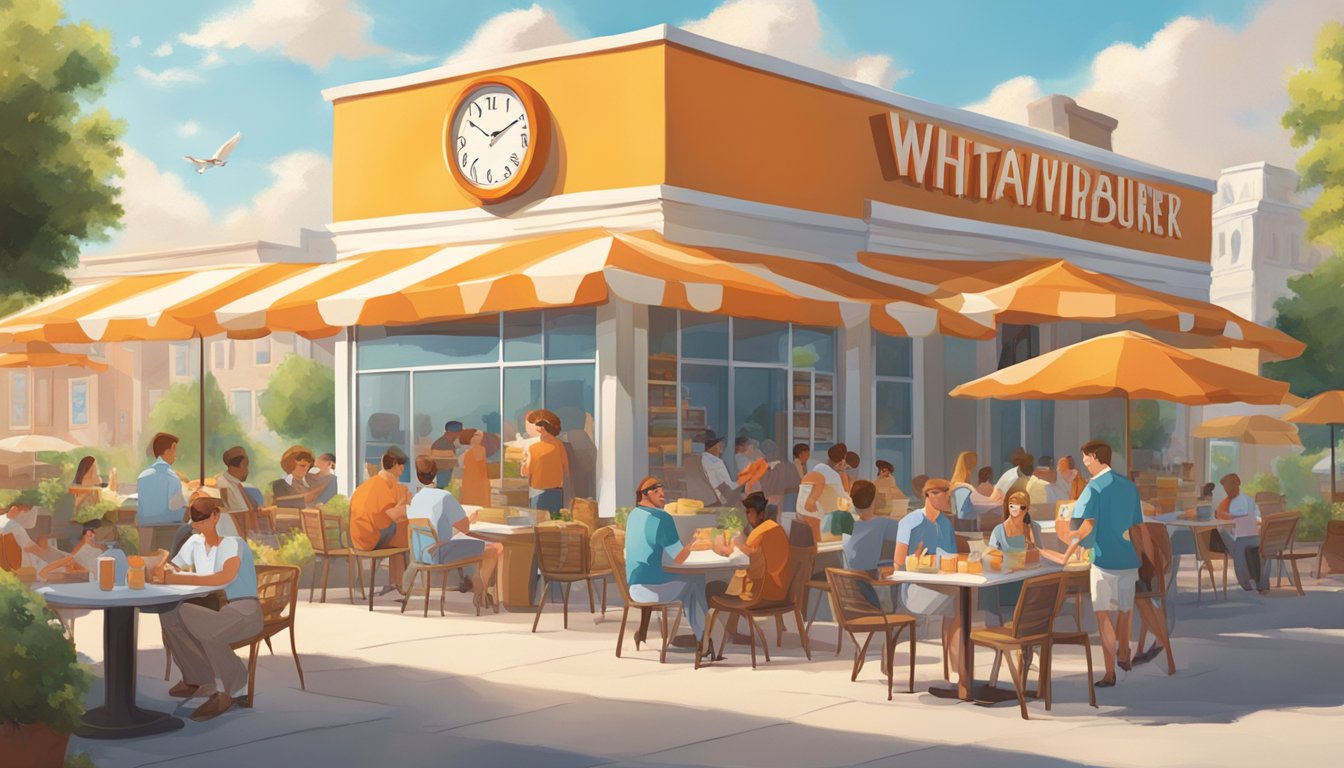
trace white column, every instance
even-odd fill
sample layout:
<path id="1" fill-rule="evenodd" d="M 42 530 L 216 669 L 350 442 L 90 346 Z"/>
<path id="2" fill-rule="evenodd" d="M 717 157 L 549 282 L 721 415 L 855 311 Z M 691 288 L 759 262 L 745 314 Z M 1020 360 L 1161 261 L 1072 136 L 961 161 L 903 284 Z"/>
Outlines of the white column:
<path id="1" fill-rule="evenodd" d="M 840 409 L 837 438 L 862 456 L 863 462 L 860 467 L 860 476 L 867 477 L 872 474 L 871 465 L 876 453 L 874 402 L 875 365 L 873 358 L 874 339 L 871 325 L 865 322 L 860 325 L 839 330 L 839 390 L 844 395 L 838 404 Z"/>
<path id="2" fill-rule="evenodd" d="M 947 412 L 946 356 L 948 352 L 941 335 L 913 340 L 912 353 L 913 405 L 911 478 L 921 474 L 942 476 L 942 464 L 947 442 L 945 427 Z"/>
<path id="3" fill-rule="evenodd" d="M 354 377 L 355 350 L 349 329 L 345 329 L 334 340 L 335 411 L 334 415 L 335 435 L 333 450 L 337 453 L 337 472 L 340 491 L 348 498 L 361 480 L 360 469 L 363 465 L 362 458 L 357 455 L 354 430 L 356 423 Z"/>
<path id="4" fill-rule="evenodd" d="M 597 487 L 599 515 L 613 516 L 617 506 L 630 506 L 635 483 L 647 473 L 647 307 L 613 299 L 597 307 L 596 339 L 597 345 L 596 371 L 597 395 L 595 426 L 598 456 Z"/>

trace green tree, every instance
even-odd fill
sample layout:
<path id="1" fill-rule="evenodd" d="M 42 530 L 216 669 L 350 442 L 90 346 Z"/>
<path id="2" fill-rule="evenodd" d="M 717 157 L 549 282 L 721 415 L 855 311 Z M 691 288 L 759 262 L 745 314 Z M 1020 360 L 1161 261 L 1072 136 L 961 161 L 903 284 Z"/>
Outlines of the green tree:
<path id="1" fill-rule="evenodd" d="M 334 450 L 335 390 L 333 370 L 315 361 L 291 354 L 276 369 L 268 381 L 267 388 L 259 397 L 259 407 L 270 428 L 285 438 L 301 444 L 318 454 Z"/>
<path id="2" fill-rule="evenodd" d="M 1306 349 L 1298 358 L 1265 364 L 1265 375 L 1288 382 L 1294 395 L 1310 397 L 1327 390 L 1344 388 L 1344 304 L 1339 297 L 1340 286 L 1344 284 L 1344 258 L 1336 255 L 1324 260 L 1310 273 L 1290 278 L 1288 282 L 1290 293 L 1276 301 L 1276 324 L 1279 329 L 1305 343 Z M 1329 427 L 1300 424 L 1299 431 L 1305 448 L 1310 451 L 1329 447 Z"/>
<path id="3" fill-rule="evenodd" d="M 1281 120 L 1292 133 L 1291 141 L 1294 147 L 1308 147 L 1299 160 L 1300 186 L 1304 189 L 1322 187 L 1322 193 L 1303 214 L 1308 224 L 1307 234 L 1310 239 L 1329 245 L 1337 252 L 1344 251 L 1344 130 L 1340 130 L 1344 123 L 1344 24 L 1332 22 L 1325 25 L 1317 36 L 1313 67 L 1299 71 L 1290 77 L 1288 84 L 1290 107 Z"/>
<path id="4" fill-rule="evenodd" d="M 200 448 L 199 386 L 197 382 L 186 384 L 176 384 L 169 388 L 150 412 L 146 440 L 158 432 L 167 432 L 179 436 L 177 470 L 193 478 L 199 470 Z M 212 474 L 221 471 L 221 458 L 224 451 L 235 445 L 241 445 L 255 458 L 259 450 L 249 439 L 240 422 L 228 409 L 223 392 L 213 375 L 206 374 L 206 470 Z"/>
<path id="5" fill-rule="evenodd" d="M 11 312 L 35 298 L 63 290 L 69 285 L 63 271 L 76 265 L 82 242 L 105 240 L 123 214 L 113 180 L 120 175 L 118 139 L 125 126 L 102 109 L 89 106 L 102 92 L 116 65 L 109 32 L 84 23 L 66 22 L 59 0 L 0 0 L 0 170 L 0 276 L 0 311 Z"/>
<path id="6" fill-rule="evenodd" d="M 1174 431 L 1174 407 L 1169 403 L 1152 400 L 1133 400 L 1130 404 L 1130 430 L 1133 449 L 1159 451 L 1166 448 Z"/>

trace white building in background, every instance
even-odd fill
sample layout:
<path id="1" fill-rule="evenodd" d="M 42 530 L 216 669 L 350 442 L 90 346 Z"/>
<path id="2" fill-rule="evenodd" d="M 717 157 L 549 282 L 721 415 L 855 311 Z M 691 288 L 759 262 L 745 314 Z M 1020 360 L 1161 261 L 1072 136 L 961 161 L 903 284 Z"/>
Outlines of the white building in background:
<path id="1" fill-rule="evenodd" d="M 1292 170 L 1258 162 L 1223 169 L 1219 179 L 1213 206 L 1212 280 L 1209 300 L 1261 325 L 1274 325 L 1274 301 L 1288 293 L 1288 278 L 1313 270 L 1324 257 L 1325 253 L 1305 240 L 1306 224 L 1301 215 L 1306 206 L 1297 193 L 1298 176 Z"/>

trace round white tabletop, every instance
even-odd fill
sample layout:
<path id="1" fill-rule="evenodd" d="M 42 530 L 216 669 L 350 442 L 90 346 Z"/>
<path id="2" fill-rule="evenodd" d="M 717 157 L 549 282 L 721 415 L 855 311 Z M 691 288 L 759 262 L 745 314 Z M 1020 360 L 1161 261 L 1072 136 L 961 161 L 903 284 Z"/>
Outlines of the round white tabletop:
<path id="1" fill-rule="evenodd" d="M 153 606 L 180 602 L 218 591 L 220 587 L 184 585 L 168 585 L 146 584 L 144 589 L 133 590 L 125 586 L 117 586 L 113 590 L 103 591 L 96 582 L 77 582 L 52 584 L 35 589 L 51 606 L 63 608 L 103 609 Z"/>

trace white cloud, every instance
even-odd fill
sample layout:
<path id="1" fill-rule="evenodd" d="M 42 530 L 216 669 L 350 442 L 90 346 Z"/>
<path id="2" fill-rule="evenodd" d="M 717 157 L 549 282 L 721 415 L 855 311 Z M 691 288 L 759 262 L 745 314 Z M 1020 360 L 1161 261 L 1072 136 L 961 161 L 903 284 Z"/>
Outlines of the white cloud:
<path id="1" fill-rule="evenodd" d="M 166 57 L 172 55 L 174 49 L 170 43 L 165 42 L 156 48 L 152 53 L 153 56 L 158 57 Z"/>
<path id="2" fill-rule="evenodd" d="M 142 45 L 142 39 L 138 36 L 134 36 L 129 39 L 128 43 L 129 47 L 133 49 L 138 48 Z"/>
<path id="3" fill-rule="evenodd" d="M 194 121 L 188 121 L 177 126 L 177 131 L 180 136 L 187 137 L 191 137 L 197 135 L 199 132 L 199 125 Z"/>
<path id="4" fill-rule="evenodd" d="M 1072 95 L 1081 106 L 1112 116 L 1120 122 L 1112 141 L 1117 152 L 1177 170 L 1215 178 L 1223 167 L 1261 160 L 1292 168 L 1300 152 L 1291 146 L 1279 119 L 1288 107 L 1286 82 L 1293 70 L 1310 65 L 1316 34 L 1324 23 L 1344 16 L 1344 0 L 1304 3 L 1293 0 L 1267 0 L 1242 30 L 1204 19 L 1178 18 L 1140 46 L 1119 42 L 1100 52 L 1091 63 L 1084 87 Z M 1019 123 L 1026 123 L 1026 104 L 1045 93 L 1032 77 L 1015 77 L 997 86 L 986 99 L 967 108 Z"/>
<path id="5" fill-rule="evenodd" d="M 553 12 L 534 3 L 530 8 L 505 12 L 494 16 L 479 27 L 470 40 L 446 59 L 443 64 L 450 66 L 475 59 L 511 52 L 565 43 L 575 40 L 575 36 L 561 25 Z"/>
<path id="6" fill-rule="evenodd" d="M 253 0 L 248 5 L 225 13 L 202 24 L 196 32 L 178 36 L 181 41 L 194 47 L 211 49 L 248 47 L 260 52 L 275 51 L 318 70 L 325 70 L 335 58 L 356 59 L 387 54 L 389 50 L 374 43 L 369 37 L 374 18 L 357 9 L 351 0 L 291 0 L 282 3 L 271 0 Z"/>
<path id="7" fill-rule="evenodd" d="M 123 228 L 111 243 L 98 249 L 103 252 L 131 252 L 260 239 L 298 244 L 301 228 L 318 228 L 330 222 L 331 165 L 328 158 L 309 152 L 296 152 L 276 158 L 267 168 L 273 178 L 247 205 L 221 213 L 212 210 L 196 190 L 212 182 L 211 175 L 239 170 L 233 167 L 212 170 L 202 176 L 191 172 L 184 159 L 182 172 L 165 171 L 129 146 L 124 146 L 121 203 L 124 209 Z"/>
<path id="8" fill-rule="evenodd" d="M 853 58 L 838 57 L 826 52 L 823 45 L 823 33 L 817 8 L 813 0 L 729 0 L 702 19 L 685 23 L 683 27 L 688 31 L 733 45 L 768 54 L 845 77 L 883 87 L 890 87 L 908 73 L 894 68 L 891 58 L 885 55 L 864 55 Z"/>
<path id="9" fill-rule="evenodd" d="M 202 57 L 201 64 L 202 67 L 211 68 L 217 67 L 225 63 L 223 58 L 216 50 L 210 50 Z"/>
<path id="10" fill-rule="evenodd" d="M 203 79 L 200 74 L 190 69 L 182 68 L 168 68 L 158 71 L 151 70 L 141 65 L 137 65 L 134 70 L 138 76 L 155 86 L 165 88 L 177 85 L 201 83 Z"/>

